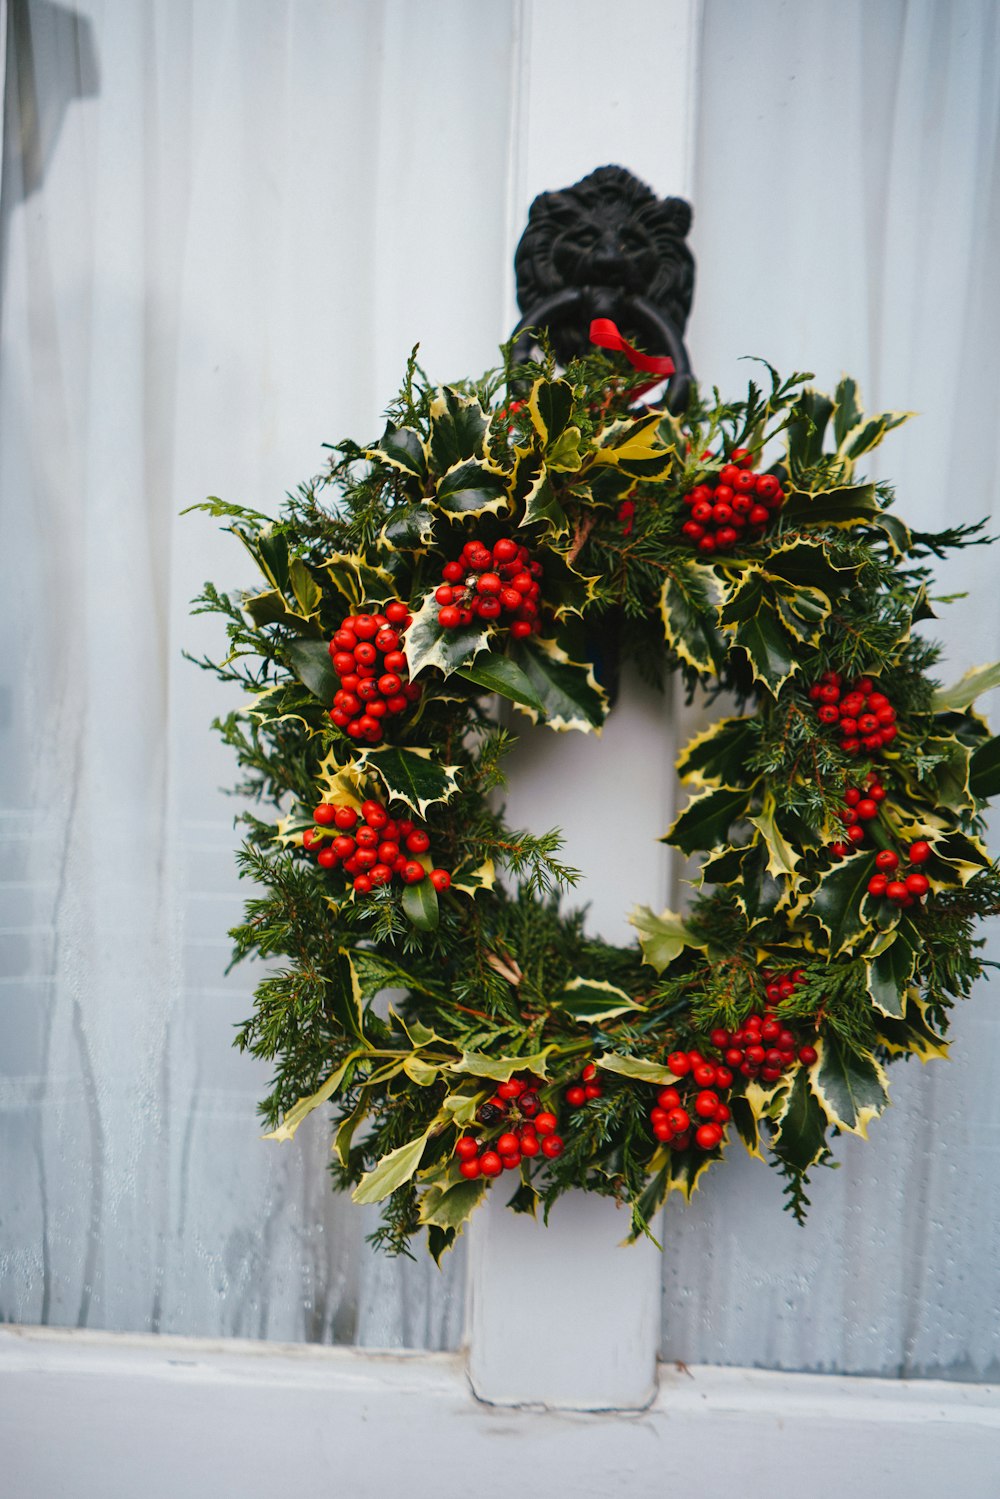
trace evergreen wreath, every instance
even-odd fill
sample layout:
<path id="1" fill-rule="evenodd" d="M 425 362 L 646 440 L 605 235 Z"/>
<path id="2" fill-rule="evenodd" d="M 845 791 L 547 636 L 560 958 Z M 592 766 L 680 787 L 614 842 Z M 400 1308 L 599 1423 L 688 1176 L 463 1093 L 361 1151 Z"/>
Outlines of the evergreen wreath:
<path id="1" fill-rule="evenodd" d="M 379 441 L 337 445 L 326 473 L 287 498 L 278 520 L 213 499 L 198 507 L 226 520 L 267 581 L 250 597 L 205 587 L 194 608 L 226 619 L 228 655 L 198 663 L 250 692 L 249 702 L 215 724 L 242 767 L 242 871 L 256 886 L 234 938 L 235 957 L 271 960 L 235 1044 L 274 1063 L 273 1087 L 261 1106 L 273 1139 L 286 1141 L 317 1106 L 334 1109 L 334 1183 L 384 1210 L 374 1241 L 396 1253 L 423 1227 L 438 1260 L 495 1179 L 511 1173 L 513 1210 L 546 1214 L 562 1192 L 579 1187 L 628 1203 L 635 1237 L 673 1189 L 687 1197 L 735 1138 L 782 1173 L 789 1210 L 803 1220 L 808 1176 L 841 1131 L 862 1135 L 888 1102 L 886 1064 L 899 1057 L 943 1057 L 951 1008 L 984 970 L 975 920 L 1000 908 L 1000 874 L 981 842 L 983 808 L 1000 787 L 1000 745 L 972 704 L 1000 680 L 1000 665 L 974 670 L 945 691 L 931 677 L 939 652 L 914 626 L 933 617 L 929 560 L 986 540 L 981 524 L 920 534 L 894 514 L 889 486 L 864 482 L 857 466 L 905 416 L 864 414 L 852 379 L 829 396 L 771 369 L 734 404 L 693 390 L 682 415 L 637 403 L 669 363 L 640 355 L 606 322 L 591 329 L 602 346 L 559 370 L 545 345 L 534 364 L 504 364 L 481 379 L 433 389 L 413 356 Z M 697 892 L 686 914 L 636 909 L 634 947 L 604 943 L 559 898 L 577 875 L 560 860 L 560 834 L 509 828 L 500 805 L 509 707 L 557 731 L 598 732 L 609 709 L 610 641 L 650 679 L 724 700 L 724 716 L 684 748 L 676 769 L 694 793 L 662 841 L 702 861 Z"/>

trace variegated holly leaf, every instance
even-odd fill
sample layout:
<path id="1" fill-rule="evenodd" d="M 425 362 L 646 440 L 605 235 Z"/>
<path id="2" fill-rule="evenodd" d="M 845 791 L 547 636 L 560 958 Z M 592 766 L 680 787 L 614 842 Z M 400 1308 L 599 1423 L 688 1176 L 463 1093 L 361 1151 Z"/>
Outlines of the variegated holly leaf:
<path id="1" fill-rule="evenodd" d="M 597 682 L 591 664 L 572 659 L 562 644 L 562 634 L 553 639 L 534 637 L 514 643 L 510 657 L 521 667 L 542 707 L 541 713 L 526 707 L 524 711 L 536 722 L 540 720 L 556 731 L 580 730 L 584 732 L 599 731 L 608 710 L 607 696 Z"/>
<path id="2" fill-rule="evenodd" d="M 547 469 L 542 466 L 526 489 L 521 500 L 523 504 L 523 514 L 518 524 L 522 527 L 542 524 L 551 539 L 557 539 L 568 531 L 569 523 L 564 509 L 556 496 Z"/>
<path id="3" fill-rule="evenodd" d="M 280 1125 L 262 1137 L 280 1142 L 292 1140 L 298 1128 L 307 1116 L 331 1098 L 345 1082 L 349 1082 L 358 1058 L 365 1054 L 359 1050 L 350 1053 L 315 1093 L 299 1099 L 285 1114 Z"/>
<path id="4" fill-rule="evenodd" d="M 418 432 L 406 426 L 395 426 L 391 421 L 386 424 L 385 431 L 378 444 L 365 452 L 365 457 L 374 462 L 381 462 L 423 485 L 428 475 L 428 447 Z"/>
<path id="5" fill-rule="evenodd" d="M 888 432 L 905 423 L 914 414 L 910 412 L 883 412 L 869 418 L 860 416 L 853 426 L 846 431 L 838 444 L 838 453 L 854 461 L 880 444 Z"/>
<path id="6" fill-rule="evenodd" d="M 745 777 L 748 758 L 756 744 L 758 723 L 754 717 L 720 719 L 693 737 L 682 750 L 676 765 L 677 772 L 682 781 L 690 781 L 705 789 Z"/>
<path id="7" fill-rule="evenodd" d="M 722 786 L 696 795 L 678 817 L 661 841 L 679 848 L 688 856 L 700 850 L 708 850 L 729 842 L 729 829 L 736 820 L 745 815 L 750 795 L 749 788 Z"/>
<path id="8" fill-rule="evenodd" d="M 727 596 L 719 612 L 719 623 L 728 634 L 731 647 L 742 649 L 746 654 L 753 676 L 775 696 L 783 684 L 798 669 L 793 644 L 779 618 L 776 608 L 774 591 L 762 569 L 754 567 L 742 572 L 738 581 L 727 590 Z"/>
<path id="9" fill-rule="evenodd" d="M 729 1103 L 735 1128 L 749 1154 L 760 1160 L 764 1159 L 760 1146 L 760 1132 L 758 1122 L 746 1098 L 736 1093 L 730 1095 Z"/>
<path id="10" fill-rule="evenodd" d="M 527 403 L 528 412 L 543 449 L 548 448 L 559 439 L 569 424 L 573 406 L 573 388 L 566 380 L 551 381 L 540 377 L 533 384 Z"/>
<path id="11" fill-rule="evenodd" d="M 495 887 L 496 877 L 494 860 L 487 859 L 474 867 L 472 860 L 459 865 L 452 871 L 451 889 L 474 896 L 483 890 L 490 891 Z"/>
<path id="12" fill-rule="evenodd" d="M 332 750 L 321 763 L 316 777 L 323 792 L 323 799 L 329 802 L 345 804 L 360 812 L 362 804 L 366 798 L 365 779 L 356 760 L 342 766 L 337 759 L 337 750 Z"/>
<path id="13" fill-rule="evenodd" d="M 809 1069 L 811 1086 L 830 1123 L 845 1131 L 867 1137 L 867 1127 L 871 1120 L 881 1114 L 889 1102 L 887 1081 L 883 1067 L 869 1054 L 859 1055 L 834 1033 L 830 1032 L 816 1041 L 818 1059 Z"/>
<path id="14" fill-rule="evenodd" d="M 1000 735 L 990 739 L 975 750 L 970 761 L 969 787 L 974 797 L 983 804 L 1000 793 Z"/>
<path id="15" fill-rule="evenodd" d="M 583 462 L 583 456 L 581 449 L 583 440 L 581 431 L 578 427 L 573 426 L 567 428 L 560 436 L 546 451 L 546 465 L 551 472 L 575 472 L 581 469 Z"/>
<path id="16" fill-rule="evenodd" d="M 544 573 L 542 585 L 542 595 L 547 609 L 551 610 L 557 620 L 562 620 L 571 615 L 582 615 L 593 598 L 600 579 L 596 576 L 583 574 L 577 570 L 563 553 L 550 548 L 545 551 L 543 561 Z"/>
<path id="17" fill-rule="evenodd" d="M 790 881 L 786 876 L 772 874 L 769 869 L 767 849 L 761 842 L 744 853 L 740 878 L 734 886 L 734 894 L 751 927 L 774 916 L 790 894 Z"/>
<path id="18" fill-rule="evenodd" d="M 807 540 L 800 537 L 784 543 L 771 550 L 762 566 L 769 578 L 777 581 L 779 590 L 788 586 L 793 590 L 818 588 L 830 599 L 854 586 L 860 565 L 852 562 L 836 562 L 829 556 L 829 550 L 822 541 Z"/>
<path id="19" fill-rule="evenodd" d="M 687 948 L 703 951 L 707 950 L 707 943 L 696 936 L 685 924 L 679 915 L 668 909 L 656 916 L 649 906 L 637 906 L 628 918 L 630 923 L 638 932 L 643 961 L 660 974 Z"/>
<path id="20" fill-rule="evenodd" d="M 432 1185 L 420 1194 L 419 1216 L 421 1223 L 451 1230 L 458 1230 L 468 1219 L 474 1210 L 484 1198 L 487 1188 L 487 1179 L 481 1178 L 472 1181 L 462 1180 L 446 1185 Z"/>
<path id="21" fill-rule="evenodd" d="M 640 1011 L 641 1007 L 622 989 L 606 981 L 577 977 L 567 983 L 552 1001 L 554 1006 L 582 1023 L 593 1024 L 630 1012 Z"/>
<path id="22" fill-rule="evenodd" d="M 426 597 L 407 628 L 403 642 L 403 650 L 407 660 L 411 680 L 429 668 L 437 668 L 446 677 L 460 668 L 471 664 L 475 657 L 489 646 L 489 632 L 480 622 L 445 631 L 438 622 L 439 606 L 432 591 Z"/>
<path id="23" fill-rule="evenodd" d="M 866 960 L 866 986 L 874 1007 L 884 1016 L 902 1018 L 905 1010 L 905 997 L 912 975 L 915 957 L 915 942 L 919 944 L 920 939 L 912 923 L 902 921 L 875 941 Z"/>
<path id="24" fill-rule="evenodd" d="M 760 832 L 767 855 L 766 871 L 774 877 L 793 876 L 801 857 L 785 838 L 777 822 L 777 810 L 774 796 L 769 793 L 764 797 L 762 811 L 748 819 Z"/>
<path id="25" fill-rule="evenodd" d="M 363 1010 L 359 978 L 348 949 L 340 948 L 332 961 L 328 961 L 325 971 L 327 982 L 326 987 L 327 999 L 335 1017 L 339 1020 L 345 1031 L 364 1043 Z"/>
<path id="26" fill-rule="evenodd" d="M 291 606 L 282 593 L 274 588 L 263 593 L 243 596 L 242 606 L 258 628 L 277 623 L 285 626 L 304 636 L 319 637 L 322 633 L 315 614 L 306 615 Z"/>
<path id="27" fill-rule="evenodd" d="M 878 1037 L 880 1045 L 893 1055 L 913 1054 L 924 1064 L 932 1060 L 948 1058 L 948 1042 L 935 1029 L 928 1020 L 917 990 L 909 989 L 906 995 L 904 1014 L 901 1018 L 891 1017 L 879 1018 Z"/>
<path id="28" fill-rule="evenodd" d="M 414 504 L 401 507 L 394 511 L 380 533 L 380 542 L 387 550 L 422 552 L 434 542 L 434 512 L 425 504 Z"/>
<path id="29" fill-rule="evenodd" d="M 548 1057 L 555 1047 L 550 1044 L 541 1050 L 527 1055 L 517 1056 L 491 1057 L 479 1051 L 464 1051 L 459 1061 L 448 1065 L 448 1071 L 488 1079 L 494 1082 L 508 1081 L 515 1072 L 525 1071 L 544 1079 L 548 1077 Z"/>
<path id="30" fill-rule="evenodd" d="M 715 609 L 719 594 L 719 584 L 711 569 L 692 564 L 675 563 L 668 571 L 660 596 L 660 610 L 667 642 L 680 661 L 701 673 L 712 674 L 719 672 L 725 659 L 726 647 L 714 625 Z"/>
<path id="31" fill-rule="evenodd" d="M 320 640 L 302 639 L 286 642 L 283 649 L 289 665 L 299 679 L 318 700 L 329 707 L 339 686 L 339 679 L 334 671 L 327 642 Z"/>
<path id="32" fill-rule="evenodd" d="M 653 1063 L 643 1058 L 620 1055 L 607 1051 L 593 1059 L 600 1069 L 633 1079 L 663 1086 L 674 1084 L 680 1080 L 666 1065 Z"/>
<path id="33" fill-rule="evenodd" d="M 882 513 L 874 484 L 844 485 L 845 486 L 816 491 L 793 489 L 786 496 L 781 512 L 784 526 L 812 526 L 844 528 L 866 523 L 877 523 Z"/>
<path id="34" fill-rule="evenodd" d="M 436 392 L 430 407 L 430 453 L 435 472 L 444 474 L 462 461 L 481 457 L 484 451 L 488 417 L 477 399 L 460 395 L 451 388 L 443 387 Z"/>
<path id="35" fill-rule="evenodd" d="M 432 1134 L 441 1126 L 436 1118 L 421 1135 L 390 1152 L 379 1161 L 373 1170 L 365 1174 L 352 1194 L 352 1200 L 360 1205 L 375 1203 L 383 1200 L 413 1177 L 417 1171 L 426 1146 Z"/>
<path id="36" fill-rule="evenodd" d="M 505 475 L 481 461 L 466 460 L 456 464 L 446 472 L 439 482 L 436 492 L 436 502 L 442 510 L 453 516 L 475 517 L 488 513 L 498 513 L 508 508 L 507 483 Z"/>
<path id="37" fill-rule="evenodd" d="M 826 1137 L 828 1122 L 826 1114 L 819 1100 L 811 1089 L 806 1069 L 800 1067 L 795 1073 L 780 1120 L 777 1133 L 770 1143 L 771 1151 L 787 1166 L 797 1173 L 805 1173 L 824 1156 L 827 1150 Z"/>
<path id="38" fill-rule="evenodd" d="M 868 896 L 867 885 L 875 870 L 875 852 L 870 851 L 854 854 L 822 875 L 811 898 L 805 914 L 819 922 L 828 935 L 831 957 L 849 948 L 869 929 L 870 919 L 861 911 Z"/>
<path id="39" fill-rule="evenodd" d="M 381 748 L 363 750 L 358 759 L 358 766 L 375 774 L 382 783 L 390 800 L 400 800 L 419 816 L 424 818 L 428 807 L 436 803 L 448 801 L 459 789 L 457 779 L 459 767 L 443 764 L 434 759 L 429 749 L 386 746 Z"/>
<path id="40" fill-rule="evenodd" d="M 1000 687 L 1000 662 L 995 662 L 987 666 L 973 668 L 965 672 L 958 682 L 947 688 L 938 689 L 931 699 L 931 712 L 938 713 L 966 710 L 983 693 Z"/>
<path id="41" fill-rule="evenodd" d="M 794 475 L 802 470 L 814 467 L 822 457 L 826 432 L 835 404 L 827 394 L 811 388 L 801 390 L 786 424 L 786 439 L 789 467 Z"/>
<path id="42" fill-rule="evenodd" d="M 381 604 L 397 596 L 393 575 L 384 567 L 375 565 L 364 555 L 351 553 L 333 553 L 324 560 L 323 567 L 332 585 L 348 602 L 351 612 L 358 612 L 365 604 Z"/>
<path id="43" fill-rule="evenodd" d="M 536 716 L 545 712 L 545 706 L 526 674 L 514 659 L 487 650 L 479 654 L 469 665 L 458 668 L 457 675 L 475 684 L 487 692 L 499 694 L 517 705 L 531 710 Z"/>
<path id="44" fill-rule="evenodd" d="M 930 879 L 933 887 L 939 885 L 953 886 L 957 882 L 964 886 L 977 875 L 990 868 L 990 857 L 981 840 L 960 832 L 952 832 L 934 839 L 930 857 L 922 867 Z"/>
<path id="45" fill-rule="evenodd" d="M 665 476 L 677 462 L 677 455 L 673 446 L 665 443 L 661 428 L 662 418 L 660 413 L 655 412 L 641 418 L 624 420 L 610 424 L 602 430 L 600 445 L 593 449 L 590 456 L 594 465 L 612 465 L 631 477 L 652 480 Z"/>

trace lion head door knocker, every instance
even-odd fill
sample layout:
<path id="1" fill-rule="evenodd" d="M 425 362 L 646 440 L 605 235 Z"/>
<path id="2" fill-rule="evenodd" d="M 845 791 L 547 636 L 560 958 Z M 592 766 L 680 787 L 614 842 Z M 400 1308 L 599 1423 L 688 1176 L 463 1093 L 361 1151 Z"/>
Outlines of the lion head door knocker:
<path id="1" fill-rule="evenodd" d="M 648 352 L 668 354 L 677 369 L 668 386 L 667 404 L 674 413 L 684 408 L 691 382 L 691 364 L 682 339 L 694 290 L 694 259 L 685 240 L 693 218 L 689 203 L 677 197 L 661 198 L 623 167 L 605 165 L 569 188 L 536 196 L 515 255 L 518 306 L 523 314 L 514 334 L 516 361 L 530 357 L 531 329 L 546 328 L 556 356 L 563 363 L 588 351 L 590 322 L 595 318 L 613 319 L 623 334 Z"/>

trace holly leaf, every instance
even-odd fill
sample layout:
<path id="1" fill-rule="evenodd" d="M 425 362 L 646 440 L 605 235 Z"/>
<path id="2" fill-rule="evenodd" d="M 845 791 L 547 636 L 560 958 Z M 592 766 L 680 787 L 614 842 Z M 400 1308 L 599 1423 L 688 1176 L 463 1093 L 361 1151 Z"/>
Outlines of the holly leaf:
<path id="1" fill-rule="evenodd" d="M 417 552 L 422 551 L 433 543 L 434 514 L 426 504 L 412 504 L 394 511 L 380 532 L 380 543 L 388 549 Z"/>
<path id="2" fill-rule="evenodd" d="M 427 447 L 418 432 L 406 426 L 398 427 L 388 421 L 383 436 L 377 445 L 365 451 L 365 457 L 374 462 L 380 462 L 424 483 L 428 473 L 428 460 Z"/>
<path id="3" fill-rule="evenodd" d="M 850 377 L 844 377 L 839 383 L 834 394 L 835 409 L 834 414 L 834 440 L 839 450 L 843 444 L 848 433 L 860 424 L 863 414 L 856 381 Z"/>
<path id="4" fill-rule="evenodd" d="M 827 1153 L 826 1133 L 828 1122 L 822 1105 L 811 1089 L 806 1069 L 801 1067 L 795 1073 L 780 1120 L 777 1133 L 771 1142 L 770 1148 L 781 1161 L 795 1172 L 803 1174 Z"/>
<path id="5" fill-rule="evenodd" d="M 560 437 L 568 425 L 573 407 L 573 388 L 566 380 L 551 381 L 541 378 L 534 382 L 526 404 L 532 424 L 544 448 L 548 447 Z"/>
<path id="6" fill-rule="evenodd" d="M 831 957 L 846 949 L 867 931 L 871 921 L 861 911 L 867 896 L 867 883 L 875 872 L 875 851 L 855 854 L 820 877 L 805 914 L 815 918 L 829 935 Z"/>
<path id="7" fill-rule="evenodd" d="M 830 397 L 819 391 L 809 388 L 801 391 L 794 405 L 786 427 L 786 437 L 789 466 L 795 471 L 814 467 L 822 457 L 826 431 L 834 409 L 834 404 Z"/>
<path id="8" fill-rule="evenodd" d="M 689 566 L 677 565 L 669 572 L 661 590 L 660 609 L 667 643 L 681 661 L 699 672 L 714 674 L 720 669 L 725 655 L 725 648 L 714 627 L 716 611 L 712 593 L 718 590 L 718 583 L 711 571 L 693 564 Z"/>
<path id="9" fill-rule="evenodd" d="M 497 693 L 518 705 L 532 710 L 535 715 L 544 715 L 545 705 L 522 668 L 513 659 L 486 650 L 479 654 L 471 664 L 458 669 L 456 674 L 491 693 Z"/>
<path id="10" fill-rule="evenodd" d="M 503 474 L 478 461 L 468 460 L 459 463 L 447 471 L 437 486 L 436 500 L 441 509 L 451 515 L 473 517 L 488 513 L 499 513 L 507 508 L 507 484 Z"/>
<path id="11" fill-rule="evenodd" d="M 457 1230 L 466 1222 L 474 1210 L 484 1198 L 487 1187 L 487 1179 L 481 1178 L 472 1181 L 464 1180 L 445 1186 L 432 1185 L 420 1194 L 419 1216 L 421 1223 L 445 1229 Z"/>
<path id="12" fill-rule="evenodd" d="M 612 465 L 632 477 L 652 480 L 664 476 L 676 463 L 676 449 L 664 445 L 660 431 L 662 414 L 654 412 L 645 417 L 625 420 L 610 424 L 603 430 L 601 445 L 594 449 L 591 456 L 594 465 Z"/>
<path id="13" fill-rule="evenodd" d="M 706 788 L 741 779 L 746 773 L 747 759 L 755 745 L 757 722 L 753 717 L 720 719 L 692 738 L 683 749 L 675 767 L 680 778 Z"/>
<path id="14" fill-rule="evenodd" d="M 569 524 L 565 511 L 556 496 L 546 469 L 542 468 L 523 495 L 524 512 L 518 527 L 542 524 L 553 540 L 568 532 Z"/>
<path id="15" fill-rule="evenodd" d="M 981 802 L 986 802 L 1000 794 L 1000 736 L 996 736 L 979 746 L 973 753 L 970 764 L 969 788 L 976 799 Z"/>
<path id="16" fill-rule="evenodd" d="M 346 1032 L 364 1041 L 362 997 L 359 977 L 348 950 L 340 947 L 328 970 L 328 998 L 334 1015 Z"/>
<path id="17" fill-rule="evenodd" d="M 449 1064 L 448 1070 L 457 1073 L 463 1073 L 497 1082 L 506 1082 L 516 1071 L 525 1071 L 544 1079 L 548 1076 L 547 1069 L 549 1053 L 555 1048 L 550 1044 L 540 1051 L 522 1056 L 493 1058 L 479 1051 L 464 1051 L 459 1062 Z"/>
<path id="18" fill-rule="evenodd" d="M 432 591 L 427 596 L 407 628 L 403 642 L 403 651 L 406 657 L 411 680 L 431 667 L 438 669 L 447 677 L 461 667 L 470 664 L 481 651 L 488 648 L 489 640 L 488 630 L 478 623 L 447 630 L 438 623 L 439 606 Z"/>
<path id="19" fill-rule="evenodd" d="M 951 711 L 963 711 L 969 708 L 979 695 L 1000 686 L 1000 662 L 995 662 L 987 666 L 973 668 L 965 672 L 958 682 L 947 688 L 938 689 L 933 695 L 930 706 L 933 713 L 943 713 Z"/>
<path id="20" fill-rule="evenodd" d="M 831 1123 L 840 1129 L 867 1137 L 867 1127 L 871 1120 L 881 1114 L 889 1102 L 887 1080 L 880 1064 L 869 1054 L 860 1055 L 849 1047 L 832 1031 L 817 1040 L 818 1061 L 809 1068 L 812 1089 Z"/>
<path id="21" fill-rule="evenodd" d="M 263 1138 L 283 1142 L 292 1140 L 298 1128 L 307 1116 L 333 1096 L 353 1071 L 357 1059 L 364 1054 L 360 1049 L 351 1052 L 315 1093 L 301 1098 L 285 1114 L 280 1125 L 263 1136 Z"/>
<path id="22" fill-rule="evenodd" d="M 863 418 L 845 434 L 838 445 L 838 452 L 853 461 L 880 444 L 888 432 L 905 423 L 913 413 L 907 412 L 885 412 L 867 419 Z"/>
<path id="23" fill-rule="evenodd" d="M 430 407 L 430 452 L 434 468 L 439 473 L 445 473 L 464 460 L 481 457 L 484 451 L 488 417 L 477 399 L 462 396 L 449 387 L 442 387 L 436 392 Z"/>
<path id="24" fill-rule="evenodd" d="M 679 1079 L 665 1065 L 653 1063 L 643 1058 L 624 1056 L 611 1052 L 605 1052 L 599 1056 L 595 1056 L 594 1061 L 600 1069 L 630 1078 L 654 1084 L 665 1085 L 675 1084 Z"/>
<path id="25" fill-rule="evenodd" d="M 722 786 L 695 796 L 660 841 L 679 848 L 688 856 L 700 850 L 707 850 L 730 841 L 728 835 L 732 823 L 745 814 L 749 798 L 749 788 Z"/>
<path id="26" fill-rule="evenodd" d="M 767 850 L 761 843 L 744 854 L 740 878 L 734 892 L 738 904 L 744 912 L 751 926 L 775 915 L 788 891 L 787 877 L 772 875 L 767 866 Z"/>
<path id="27" fill-rule="evenodd" d="M 639 935 L 639 943 L 644 962 L 661 974 L 687 947 L 703 951 L 707 950 L 707 943 L 698 939 L 684 923 L 680 916 L 668 909 L 656 916 L 650 907 L 640 905 L 633 910 L 628 919 Z"/>
<path id="28" fill-rule="evenodd" d="M 738 1094 L 731 1094 L 729 1101 L 734 1126 L 749 1154 L 759 1159 L 764 1160 L 760 1147 L 760 1134 L 758 1122 L 746 1098 Z"/>
<path id="29" fill-rule="evenodd" d="M 439 923 L 440 913 L 437 892 L 427 875 L 417 884 L 409 884 L 404 887 L 401 903 L 404 913 L 415 928 L 422 931 L 434 931 Z"/>
<path id="30" fill-rule="evenodd" d="M 404 1144 L 389 1153 L 378 1162 L 374 1169 L 364 1175 L 352 1194 L 352 1200 L 359 1205 L 372 1204 L 383 1200 L 413 1177 L 419 1167 L 424 1150 L 432 1132 L 438 1125 L 437 1118 L 419 1137 Z"/>
<path id="31" fill-rule="evenodd" d="M 495 866 L 492 859 L 487 859 L 477 866 L 473 866 L 471 862 L 457 866 L 452 872 L 451 889 L 474 896 L 481 890 L 491 891 L 495 885 Z"/>
<path id="32" fill-rule="evenodd" d="M 607 696 L 597 682 L 590 664 L 572 660 L 557 638 L 530 637 L 512 647 L 511 658 L 520 666 L 542 708 L 541 712 L 524 706 L 524 711 L 536 722 L 540 719 L 549 727 L 557 731 L 579 730 L 584 732 L 599 731 L 608 710 Z"/>
<path id="33" fill-rule="evenodd" d="M 874 484 L 844 486 L 816 491 L 793 489 L 787 494 L 781 511 L 784 526 L 815 526 L 845 528 L 860 524 L 877 523 L 882 514 Z"/>
<path id="34" fill-rule="evenodd" d="M 630 1011 L 640 1011 L 641 1007 L 622 989 L 606 981 L 577 977 L 566 984 L 563 989 L 552 1001 L 554 1006 L 582 1023 L 592 1024 L 624 1014 Z"/>
<path id="35" fill-rule="evenodd" d="M 883 1015 L 902 1019 L 905 1009 L 905 996 L 913 971 L 915 951 L 903 928 L 898 926 L 885 935 L 881 948 L 866 960 L 866 986 L 874 1007 Z"/>
<path id="36" fill-rule="evenodd" d="M 764 684 L 775 696 L 782 685 L 798 668 L 792 647 L 775 611 L 774 596 L 762 571 L 756 568 L 747 571 L 731 591 L 719 614 L 720 625 L 731 634 L 731 645 L 745 652 L 755 680 Z"/>
<path id="37" fill-rule="evenodd" d="M 334 671 L 327 642 L 320 640 L 299 640 L 286 642 L 283 648 L 285 656 L 293 672 L 315 697 L 327 706 L 331 704 L 339 685 L 339 679 Z"/>
<path id="38" fill-rule="evenodd" d="M 255 595 L 245 595 L 242 600 L 242 607 L 250 616 L 257 627 L 262 628 L 270 624 L 279 623 L 302 635 L 318 637 L 321 633 L 319 625 L 314 618 L 308 618 L 292 608 L 282 593 L 274 589 Z"/>
<path id="39" fill-rule="evenodd" d="M 458 766 L 450 766 L 436 761 L 429 749 L 388 746 L 377 749 L 367 749 L 361 752 L 358 766 L 373 772 L 380 779 L 390 799 L 401 800 L 423 819 L 428 808 L 435 803 L 446 802 L 458 791 Z"/>
<path id="40" fill-rule="evenodd" d="M 748 819 L 759 831 L 763 840 L 767 855 L 767 873 L 775 877 L 794 875 L 796 865 L 800 862 L 800 857 L 786 840 L 777 824 L 775 800 L 773 794 L 767 793 L 761 813 Z"/>
<path id="41" fill-rule="evenodd" d="M 289 581 L 295 598 L 305 616 L 310 617 L 317 611 L 322 599 L 322 590 L 315 580 L 309 567 L 300 556 L 291 557 L 288 565 Z"/>
<path id="42" fill-rule="evenodd" d="M 571 615 L 581 616 L 593 598 L 600 579 L 596 576 L 582 574 L 572 565 L 564 554 L 548 547 L 544 554 L 542 592 L 546 607 L 552 610 L 557 620 L 562 620 Z"/>

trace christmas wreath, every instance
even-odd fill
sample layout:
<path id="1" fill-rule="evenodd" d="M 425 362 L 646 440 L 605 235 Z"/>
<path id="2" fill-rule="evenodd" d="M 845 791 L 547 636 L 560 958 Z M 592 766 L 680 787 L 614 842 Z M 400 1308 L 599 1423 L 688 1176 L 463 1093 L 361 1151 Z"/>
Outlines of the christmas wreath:
<path id="1" fill-rule="evenodd" d="M 510 1182 L 513 1210 L 544 1213 L 570 1187 L 606 1194 L 630 1206 L 632 1235 L 642 1233 L 670 1190 L 689 1194 L 735 1139 L 783 1174 L 788 1208 L 803 1218 L 808 1171 L 825 1162 L 840 1131 L 862 1135 L 888 1102 L 886 1067 L 894 1058 L 943 1056 L 950 1009 L 983 971 L 975 919 L 1000 907 L 1000 875 L 981 842 L 984 804 L 1000 787 L 1000 747 L 972 703 L 1000 680 L 998 666 L 973 671 L 945 691 L 931 677 L 939 652 L 916 627 L 933 616 L 929 560 L 985 539 L 980 525 L 920 534 L 895 515 L 889 487 L 863 481 L 858 465 L 905 416 L 864 414 L 855 382 L 844 378 L 831 397 L 771 369 L 736 403 L 692 391 L 681 415 L 639 402 L 670 364 L 638 354 L 610 324 L 594 324 L 595 348 L 560 372 L 548 353 L 469 382 L 433 389 L 413 357 L 378 442 L 338 444 L 326 473 L 288 498 L 278 520 L 213 499 L 200 508 L 225 519 L 267 581 L 249 597 L 206 587 L 194 607 L 225 616 L 229 653 L 199 663 L 250 692 L 248 702 L 215 724 L 242 767 L 242 871 L 256 887 L 234 936 L 236 957 L 269 960 L 236 1044 L 275 1064 L 273 1087 L 261 1106 L 273 1139 L 288 1140 L 316 1107 L 333 1108 L 333 1179 L 359 1202 L 384 1204 L 376 1242 L 398 1251 L 423 1227 L 438 1258 L 495 1180 Z M 561 861 L 559 832 L 511 829 L 501 808 L 513 713 L 560 731 L 600 732 L 622 657 L 660 685 L 676 674 L 724 714 L 681 751 L 676 770 L 694 794 L 662 840 L 702 863 L 687 912 L 634 911 L 635 946 L 604 943 L 559 898 L 576 874 Z"/>

